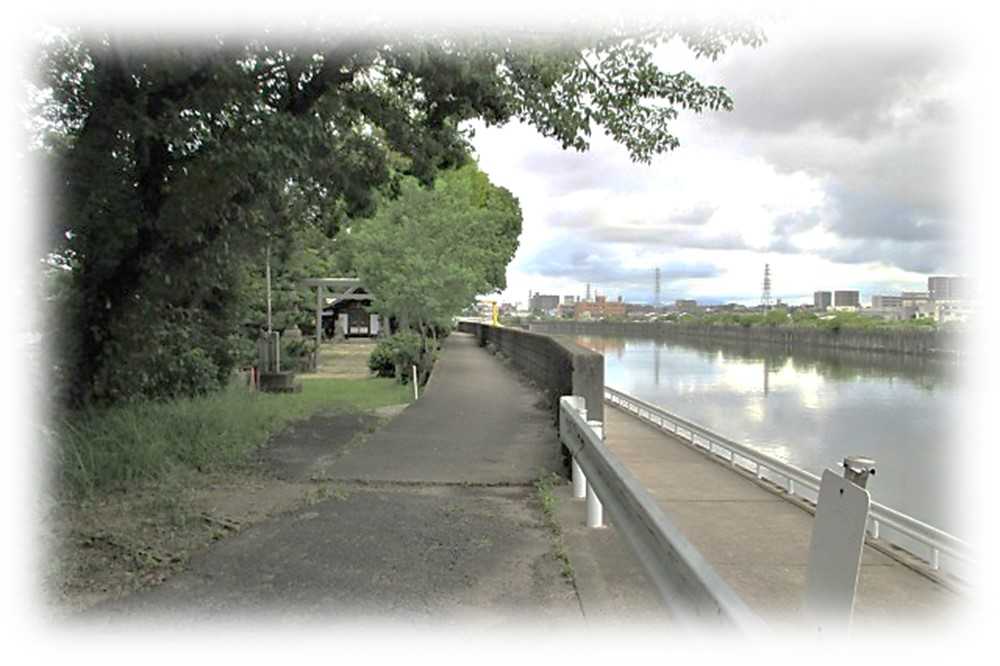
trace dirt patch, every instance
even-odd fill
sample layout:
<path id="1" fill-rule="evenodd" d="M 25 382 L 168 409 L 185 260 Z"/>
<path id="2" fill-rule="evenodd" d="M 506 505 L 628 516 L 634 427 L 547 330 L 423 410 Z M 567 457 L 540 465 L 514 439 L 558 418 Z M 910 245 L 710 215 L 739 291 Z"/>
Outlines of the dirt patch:
<path id="1" fill-rule="evenodd" d="M 302 375 L 302 379 L 315 378 L 368 378 L 371 374 L 367 364 L 370 355 L 376 344 L 369 339 L 350 339 L 343 341 L 324 343 L 321 347 L 319 355 L 319 367 L 317 372 Z"/>
<path id="2" fill-rule="evenodd" d="M 49 531 L 46 541 L 51 544 L 47 567 L 43 574 L 43 588 L 54 610 L 77 611 L 158 584 L 184 570 L 194 554 L 261 521 L 344 493 L 340 485 L 311 475 L 310 466 L 338 449 L 359 444 L 388 419 L 363 412 L 319 415 L 294 425 L 276 436 L 252 460 L 237 468 L 211 472 L 175 471 L 166 482 L 131 484 L 127 491 L 108 493 L 76 503 L 67 501 L 54 504 L 46 520 Z"/>
<path id="3" fill-rule="evenodd" d="M 321 414 L 292 425 L 276 436 L 262 449 L 259 456 L 262 463 L 274 473 L 277 478 L 292 481 L 308 481 L 316 477 L 321 470 L 326 468 L 348 449 L 360 445 L 383 424 L 384 420 L 372 414 L 352 412 Z"/>

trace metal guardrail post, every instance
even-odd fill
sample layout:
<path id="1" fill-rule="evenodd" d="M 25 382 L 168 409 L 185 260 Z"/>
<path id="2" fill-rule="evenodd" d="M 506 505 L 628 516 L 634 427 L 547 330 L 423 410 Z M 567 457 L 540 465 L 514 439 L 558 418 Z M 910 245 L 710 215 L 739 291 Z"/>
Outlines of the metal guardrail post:
<path id="1" fill-rule="evenodd" d="M 587 482 L 585 474 L 574 456 L 571 460 L 573 495 L 574 499 L 585 499 L 587 494 Z"/>
<path id="2" fill-rule="evenodd" d="M 603 516 L 603 506 L 593 486 L 589 482 L 586 485 L 586 506 L 587 512 L 586 523 L 589 528 L 601 528 L 605 526 Z M 603 439 L 603 429 L 602 422 L 598 421 L 586 421 L 595 433 L 599 439 Z"/>
<path id="3" fill-rule="evenodd" d="M 577 461 L 575 456 L 571 456 L 571 465 L 573 492 L 574 499 L 585 499 L 587 495 L 587 480 L 582 468 Z M 587 419 L 586 401 L 584 397 L 578 396 L 565 396 L 564 400 L 570 404 L 585 422 Z M 562 420 L 562 415 L 560 412 L 560 420 Z"/>

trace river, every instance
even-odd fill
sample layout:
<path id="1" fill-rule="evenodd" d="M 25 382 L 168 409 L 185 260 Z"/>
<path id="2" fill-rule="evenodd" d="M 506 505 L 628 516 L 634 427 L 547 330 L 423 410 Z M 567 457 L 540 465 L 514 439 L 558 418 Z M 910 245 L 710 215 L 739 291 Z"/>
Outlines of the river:
<path id="1" fill-rule="evenodd" d="M 834 468 L 846 455 L 865 455 L 877 460 L 877 474 L 868 482 L 873 499 L 960 537 L 953 489 L 964 469 L 954 435 L 961 405 L 967 402 L 955 362 L 882 353 L 784 349 L 758 345 L 599 336 L 573 336 L 578 344 L 605 354 L 605 384 L 677 414 L 792 465 L 820 475 L 825 466 Z"/>

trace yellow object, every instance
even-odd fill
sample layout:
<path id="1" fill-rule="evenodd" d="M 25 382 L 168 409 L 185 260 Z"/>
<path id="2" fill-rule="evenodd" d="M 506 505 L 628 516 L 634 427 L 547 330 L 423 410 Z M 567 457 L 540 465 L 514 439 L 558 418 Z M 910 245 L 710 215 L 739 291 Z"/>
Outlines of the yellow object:
<path id="1" fill-rule="evenodd" d="M 499 325 L 499 307 L 496 302 L 492 302 L 492 323 L 495 327 Z"/>

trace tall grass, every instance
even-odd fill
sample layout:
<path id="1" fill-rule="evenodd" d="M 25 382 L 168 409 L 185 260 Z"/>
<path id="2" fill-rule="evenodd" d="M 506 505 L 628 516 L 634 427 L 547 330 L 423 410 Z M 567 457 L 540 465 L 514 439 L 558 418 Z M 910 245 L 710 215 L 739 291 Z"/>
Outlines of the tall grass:
<path id="1" fill-rule="evenodd" d="M 303 392 L 296 394 L 251 394 L 243 387 L 235 387 L 207 396 L 163 402 L 145 402 L 97 410 L 80 411 L 61 417 L 55 428 L 55 460 L 60 491 L 75 497 L 127 486 L 130 482 L 158 480 L 181 470 L 206 471 L 240 463 L 271 435 L 290 423 L 324 409 L 362 410 L 409 401 L 409 390 L 391 379 L 315 379 L 304 381 Z"/>

